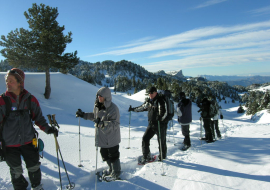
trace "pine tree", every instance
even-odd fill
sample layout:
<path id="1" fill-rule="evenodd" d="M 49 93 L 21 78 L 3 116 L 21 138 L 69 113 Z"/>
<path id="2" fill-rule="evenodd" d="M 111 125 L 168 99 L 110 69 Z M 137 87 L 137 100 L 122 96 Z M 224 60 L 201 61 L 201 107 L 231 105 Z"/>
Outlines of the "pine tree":
<path id="1" fill-rule="evenodd" d="M 27 30 L 22 28 L 11 31 L 6 38 L 3 34 L 1 37 L 0 46 L 4 47 L 1 51 L 2 56 L 7 58 L 8 63 L 16 67 L 20 67 L 37 68 L 41 70 L 45 70 L 46 74 L 46 84 L 44 96 L 47 100 L 50 96 L 51 91 L 50 82 L 50 73 L 49 75 L 50 68 L 57 68 L 63 70 L 65 73 L 70 68 L 74 67 L 78 62 L 79 58 L 77 58 L 77 50 L 73 53 L 64 53 L 67 44 L 73 42 L 71 37 L 72 33 L 70 32 L 66 35 L 62 34 L 66 27 L 62 26 L 62 28 L 57 21 L 58 13 L 57 8 L 53 8 L 40 3 L 39 7 L 35 2 L 29 10 L 28 8 L 28 12 L 24 12 L 24 14 L 31 30 Z"/>
<path id="2" fill-rule="evenodd" d="M 138 92 L 137 87 L 135 87 L 134 91 L 134 95 L 135 94 Z"/>
<path id="3" fill-rule="evenodd" d="M 245 111 L 240 103 L 239 109 L 238 107 L 237 113 L 244 113 Z"/>

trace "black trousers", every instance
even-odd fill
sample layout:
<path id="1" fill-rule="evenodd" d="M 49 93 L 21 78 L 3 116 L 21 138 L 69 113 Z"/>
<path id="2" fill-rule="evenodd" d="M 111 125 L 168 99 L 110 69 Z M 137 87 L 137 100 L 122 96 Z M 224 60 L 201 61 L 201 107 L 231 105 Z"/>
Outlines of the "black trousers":
<path id="1" fill-rule="evenodd" d="M 212 123 L 211 119 L 205 119 L 204 117 L 203 122 L 204 122 L 205 134 L 206 140 L 213 141 L 212 128 Z"/>
<path id="2" fill-rule="evenodd" d="M 5 156 L 7 165 L 10 167 L 10 171 L 12 182 L 14 189 L 26 189 L 28 185 L 28 182 L 27 182 L 22 174 L 23 172 L 21 156 L 22 156 L 26 165 L 27 171 L 28 169 L 28 174 L 31 184 L 32 187 L 35 187 L 39 185 L 41 181 L 41 174 L 39 158 L 39 154 L 37 149 L 33 147 L 32 143 L 18 147 L 6 147 L 6 154 Z"/>
<path id="3" fill-rule="evenodd" d="M 103 161 L 111 160 L 109 161 L 113 162 L 120 158 L 119 145 L 109 148 L 101 148 L 100 151 Z"/>
<path id="4" fill-rule="evenodd" d="M 158 124 L 154 124 L 150 123 L 149 124 L 143 136 L 142 141 L 142 152 L 145 159 L 150 152 L 150 141 L 152 137 L 156 134 L 157 136 L 159 148 L 159 152 L 161 156 L 161 150 L 162 148 L 162 155 L 163 159 L 165 159 L 167 154 L 166 136 L 167 132 L 167 123 L 165 122 L 160 122 L 160 135 L 159 133 Z M 160 140 L 161 138 L 161 142 L 160 144 Z M 161 147 L 160 146 L 161 143 Z"/>

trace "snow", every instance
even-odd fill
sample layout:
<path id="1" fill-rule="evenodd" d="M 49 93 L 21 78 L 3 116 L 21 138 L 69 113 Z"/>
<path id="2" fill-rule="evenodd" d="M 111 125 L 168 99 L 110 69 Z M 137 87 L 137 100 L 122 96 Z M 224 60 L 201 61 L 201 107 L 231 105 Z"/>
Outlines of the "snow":
<path id="1" fill-rule="evenodd" d="M 141 155 L 141 140 L 147 125 L 147 112 L 139 113 L 131 112 L 131 120 L 129 125 L 129 116 L 128 108 L 131 104 L 134 107 L 142 104 L 145 98 L 145 89 L 129 97 L 126 93 L 112 93 L 114 102 L 119 107 L 121 118 L 121 131 L 122 141 L 120 145 L 120 157 L 122 169 L 122 177 L 127 180 L 108 183 L 97 183 L 97 189 L 127 189 L 131 190 L 152 189 L 160 190 L 167 189 L 177 190 L 204 189 L 212 190 L 227 189 L 268 189 L 270 184 L 270 135 L 269 112 L 261 111 L 251 118 L 243 114 L 237 114 L 239 103 L 228 103 L 220 102 L 225 120 L 219 120 L 219 125 L 223 138 L 214 143 L 208 144 L 199 140 L 200 134 L 200 118 L 197 107 L 193 103 L 193 120 L 190 130 L 192 146 L 188 151 L 183 152 L 178 149 L 183 139 L 180 126 L 175 115 L 172 128 L 169 124 L 167 138 L 168 156 L 164 163 L 156 162 L 142 166 L 137 165 L 137 157 Z M 68 173 L 71 182 L 75 183 L 75 190 L 86 190 L 95 189 L 96 149 L 94 141 L 94 127 L 93 122 L 80 119 L 81 163 L 84 167 L 78 167 L 79 162 L 79 119 L 74 116 L 78 108 L 90 113 L 93 109 L 96 93 L 99 88 L 70 75 L 66 75 L 59 73 L 51 73 L 51 98 L 47 100 L 43 97 L 45 86 L 45 73 L 26 73 L 25 88 L 39 100 L 44 116 L 48 114 L 56 114 L 56 119 L 60 126 L 58 141 L 60 148 Z M 57 160 L 53 135 L 48 135 L 38 129 L 40 138 L 45 142 L 44 157 L 41 161 L 42 179 L 43 187 L 47 190 L 53 190 L 60 189 Z M 5 162 L 0 162 L 0 190 L 13 189 L 10 179 L 9 169 Z M 152 154 L 158 154 L 158 142 L 154 135 L 150 146 Z M 98 150 L 97 168 L 99 172 L 107 167 L 105 161 L 103 163 Z M 63 190 L 69 183 L 61 163 Z M 0 73 L 0 91 L 5 92 L 4 73 Z M 24 174 L 28 182 L 27 170 L 23 161 Z"/>
<path id="2" fill-rule="evenodd" d="M 269 86 L 265 86 L 258 89 L 261 91 L 267 92 L 265 91 L 270 90 L 270 84 Z"/>
<path id="3" fill-rule="evenodd" d="M 261 91 L 265 92 L 270 90 L 270 85 L 266 86 L 259 87 L 258 89 L 251 90 L 254 91 Z"/>

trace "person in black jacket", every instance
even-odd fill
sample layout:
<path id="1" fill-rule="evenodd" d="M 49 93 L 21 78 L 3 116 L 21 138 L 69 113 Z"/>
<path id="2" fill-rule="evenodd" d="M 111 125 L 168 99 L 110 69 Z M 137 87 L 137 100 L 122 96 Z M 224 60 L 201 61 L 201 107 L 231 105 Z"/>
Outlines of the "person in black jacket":
<path id="1" fill-rule="evenodd" d="M 159 95 L 156 88 L 155 87 L 151 87 L 148 91 L 149 95 L 149 99 L 146 100 L 141 106 L 134 108 L 130 107 L 128 111 L 133 111 L 137 112 L 148 111 L 148 126 L 143 136 L 142 141 L 142 150 L 143 156 L 141 161 L 139 161 L 143 164 L 150 160 L 151 160 L 150 143 L 151 138 L 156 134 L 157 134 L 159 146 L 159 150 L 160 154 L 159 156 L 159 160 L 162 160 L 166 158 L 167 152 L 166 137 L 167 125 L 168 121 L 166 121 L 166 119 L 167 113 L 165 100 L 161 97 Z M 159 134 L 158 123 L 159 122 L 160 124 L 160 133 L 162 134 Z M 161 141 L 160 143 L 160 139 L 161 137 Z M 162 152 L 162 156 L 161 158 L 161 154 Z M 161 143 L 161 148 L 160 146 Z"/>
<path id="2" fill-rule="evenodd" d="M 211 102 L 206 98 L 204 98 L 200 104 L 199 107 L 201 108 L 197 111 L 200 112 L 201 112 L 201 116 L 203 119 L 204 126 L 205 132 L 205 138 L 202 138 L 202 140 L 206 140 L 207 143 L 215 142 L 213 140 L 212 129 L 212 125 L 211 125 L 212 123 L 211 118 L 209 113 L 210 111 L 210 106 Z"/>
<path id="3" fill-rule="evenodd" d="M 32 121 L 43 131 L 48 134 L 54 133 L 58 137 L 58 130 L 49 126 L 42 113 L 38 100 L 26 90 L 24 88 L 24 83 L 25 75 L 23 71 L 17 68 L 13 68 L 7 72 L 7 75 L 5 76 L 7 89 L 4 95 L 0 96 L 0 124 L 1 122 L 0 138 L 1 144 L 0 151 L 4 151 L 5 160 L 10 169 L 11 180 L 15 190 L 26 190 L 28 186 L 28 182 L 23 175 L 23 169 L 21 165 L 22 157 L 26 165 L 27 170 L 32 189 L 37 190 L 43 190 L 41 182 L 41 174 L 39 158 L 39 152 L 32 142 L 35 137 L 35 130 L 33 126 Z M 10 101 L 11 106 L 7 111 L 8 107 L 3 96 L 7 97 Z M 31 96 L 31 110 L 28 108 L 29 96 Z M 6 113 L 9 111 L 9 114 Z"/>
<path id="4" fill-rule="evenodd" d="M 190 100 L 185 98 L 187 97 L 186 96 L 184 92 L 180 92 L 179 96 L 180 100 L 176 108 L 178 117 L 178 121 L 181 126 L 183 136 L 185 137 L 184 140 L 182 150 L 186 150 L 191 146 L 190 135 L 190 124 L 192 121 L 192 105 Z"/>

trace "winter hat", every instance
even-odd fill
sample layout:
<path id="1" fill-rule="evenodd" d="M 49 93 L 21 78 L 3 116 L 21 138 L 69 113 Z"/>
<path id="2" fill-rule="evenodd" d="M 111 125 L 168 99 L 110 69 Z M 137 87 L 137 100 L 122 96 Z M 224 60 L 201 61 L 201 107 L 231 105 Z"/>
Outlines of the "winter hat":
<path id="1" fill-rule="evenodd" d="M 157 92 L 157 90 L 153 85 L 148 91 L 149 94 L 152 94 L 153 92 Z"/>
<path id="2" fill-rule="evenodd" d="M 7 76 L 12 75 L 14 76 L 19 83 L 21 83 L 21 87 L 22 91 L 24 89 L 24 85 L 25 75 L 23 71 L 17 68 L 13 68 L 7 72 Z"/>
<path id="3" fill-rule="evenodd" d="M 180 99 L 182 99 L 186 97 L 186 96 L 184 92 L 180 92 L 179 95 Z"/>

